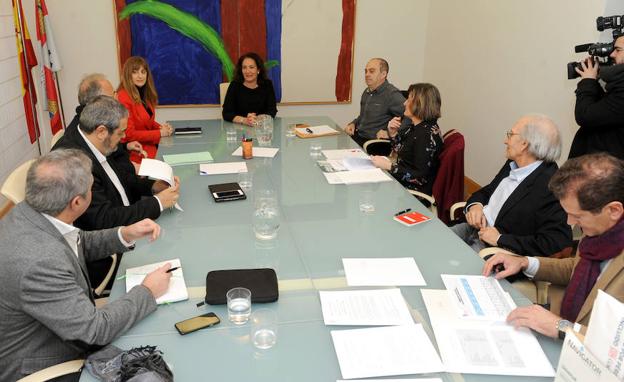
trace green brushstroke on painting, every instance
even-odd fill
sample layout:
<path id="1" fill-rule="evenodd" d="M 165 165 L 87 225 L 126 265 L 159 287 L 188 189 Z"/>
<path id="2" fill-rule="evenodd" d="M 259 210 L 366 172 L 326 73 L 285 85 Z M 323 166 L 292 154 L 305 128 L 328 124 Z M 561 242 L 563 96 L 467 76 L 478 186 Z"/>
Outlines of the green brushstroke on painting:
<path id="1" fill-rule="evenodd" d="M 265 69 L 271 69 L 272 67 L 279 66 L 279 61 L 277 60 L 269 60 L 265 62 Z"/>
<path id="2" fill-rule="evenodd" d="M 180 10 L 171 5 L 154 0 L 140 0 L 127 5 L 119 14 L 120 21 L 135 14 L 142 14 L 163 21 L 173 29 L 192 39 L 197 41 L 209 52 L 213 55 L 221 62 L 224 73 L 230 82 L 233 77 L 234 65 L 225 48 L 224 42 L 218 33 L 210 26 L 191 14 Z"/>

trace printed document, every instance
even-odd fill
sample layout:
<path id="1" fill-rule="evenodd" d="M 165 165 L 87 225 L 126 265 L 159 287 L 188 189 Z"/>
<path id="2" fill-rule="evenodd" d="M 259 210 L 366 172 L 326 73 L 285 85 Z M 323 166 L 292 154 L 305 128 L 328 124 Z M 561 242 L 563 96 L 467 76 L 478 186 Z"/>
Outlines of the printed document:
<path id="1" fill-rule="evenodd" d="M 319 135 L 317 136 L 334 134 L 338 133 L 338 131 L 326 125 L 318 125 L 320 126 L 300 127 L 295 128 L 296 131 L 303 135 Z"/>
<path id="2" fill-rule="evenodd" d="M 252 147 L 252 155 L 255 157 L 264 157 L 271 158 L 275 157 L 275 156 L 279 150 L 279 148 L 260 147 Z M 235 156 L 241 156 L 242 158 L 242 149 L 240 146 L 230 155 Z"/>
<path id="3" fill-rule="evenodd" d="M 510 296 L 502 288 L 498 280 L 493 277 L 488 277 L 472 275 L 450 275 L 442 274 L 441 276 L 444 283 L 462 317 L 472 319 L 501 321 L 505 321 L 507 316 L 516 306 Z"/>
<path id="4" fill-rule="evenodd" d="M 326 325 L 400 325 L 413 324 L 413 319 L 399 288 L 390 289 L 346 291 L 319 291 L 324 321 Z"/>
<path id="5" fill-rule="evenodd" d="M 233 174 L 237 174 L 240 172 L 247 172 L 247 166 L 245 162 L 226 162 L 220 163 L 200 164 L 199 169 L 201 175 L 210 175 Z"/>
<path id="6" fill-rule="evenodd" d="M 349 157 L 342 160 L 343 165 L 350 171 L 363 170 L 367 170 L 376 169 L 376 166 L 372 162 L 370 158 L 363 158 Z"/>
<path id="7" fill-rule="evenodd" d="M 367 379 L 363 380 L 359 379 L 343 380 L 338 380 L 335 382 L 443 382 L 442 379 L 438 378 L 417 378 L 413 379 L 409 378 L 411 379 Z"/>
<path id="8" fill-rule="evenodd" d="M 343 258 L 342 260 L 348 286 L 425 286 L 426 283 L 413 257 L 407 257 L 405 258 Z"/>
<path id="9" fill-rule="evenodd" d="M 213 158 L 209 151 L 205 151 L 203 152 L 195 152 L 189 153 L 173 154 L 163 155 L 163 160 L 167 163 L 172 166 L 179 165 L 192 164 L 213 161 Z"/>
<path id="10" fill-rule="evenodd" d="M 420 289 L 426 306 L 446 372 L 481 374 L 531 376 L 551 377 L 555 375 L 554 371 L 551 365 L 536 339 L 529 329 L 517 329 L 503 322 L 472 320 L 467 320 L 457 316 L 455 307 L 448 290 L 432 290 Z"/>
<path id="11" fill-rule="evenodd" d="M 182 269 L 180 259 L 169 260 L 133 268 L 128 268 L 126 271 L 126 292 L 129 292 L 133 287 L 142 283 L 146 275 L 167 263 L 170 263 L 172 268 L 179 267 L 179 268 L 171 272 L 172 275 L 170 279 L 169 286 L 166 293 L 160 297 L 156 299 L 157 304 L 161 304 L 186 300 L 189 298 L 187 288 L 185 283 Z"/>
<path id="12" fill-rule="evenodd" d="M 347 330 L 335 330 L 331 333 L 341 372 L 343 378 L 348 379 L 425 373 L 440 372 L 444 370 L 438 355 L 430 340 L 420 324 Z"/>
<path id="13" fill-rule="evenodd" d="M 327 160 L 342 160 L 346 158 L 364 158 L 366 159 L 370 157 L 361 149 L 333 149 L 331 150 L 323 150 L 321 151 Z"/>
<path id="14" fill-rule="evenodd" d="M 171 166 L 167 163 L 154 159 L 144 158 L 141 163 L 138 174 L 140 176 L 146 176 L 152 179 L 160 180 L 164 181 L 172 187 L 175 185 L 173 170 Z M 184 211 L 177 202 L 174 207 L 180 211 Z"/>
<path id="15" fill-rule="evenodd" d="M 593 308 L 584 343 L 587 348 L 607 369 L 621 380 L 624 379 L 624 305 L 616 299 L 603 291 L 599 289 Z"/>
<path id="16" fill-rule="evenodd" d="M 601 382 L 617 382 L 622 380 L 617 378 L 589 351 L 588 347 L 583 344 L 574 333 L 568 333 L 565 338 L 562 349 L 557 369 L 557 373 L 554 382 L 578 382 L 582 381 Z"/>

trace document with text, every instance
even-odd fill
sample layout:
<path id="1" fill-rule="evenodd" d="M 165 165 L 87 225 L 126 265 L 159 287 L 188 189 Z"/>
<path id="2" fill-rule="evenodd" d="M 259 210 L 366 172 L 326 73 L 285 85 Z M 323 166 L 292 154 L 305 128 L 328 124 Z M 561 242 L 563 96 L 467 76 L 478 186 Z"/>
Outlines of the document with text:
<path id="1" fill-rule="evenodd" d="M 141 163 L 138 174 L 140 176 L 146 176 L 152 179 L 161 180 L 173 187 L 175 184 L 173 169 L 168 163 L 154 159 L 144 158 Z M 183 211 L 182 207 L 177 202 L 174 206 L 178 211 Z"/>
<path id="2" fill-rule="evenodd" d="M 346 158 L 368 158 L 368 156 L 363 150 L 359 149 L 333 149 L 331 150 L 323 150 L 321 151 L 327 160 L 338 160 L 340 161 Z"/>
<path id="3" fill-rule="evenodd" d="M 598 290 L 598 293 L 593 308 L 585 339 L 585 345 L 589 350 L 607 369 L 621 380 L 624 380 L 624 304 L 602 290 Z"/>
<path id="4" fill-rule="evenodd" d="M 406 257 L 404 258 L 343 258 L 342 261 L 348 286 L 425 286 L 426 283 L 413 257 Z"/>
<path id="5" fill-rule="evenodd" d="M 255 157 L 262 157 L 271 158 L 275 157 L 275 156 L 279 150 L 279 148 L 262 147 L 253 147 L 252 150 L 252 155 Z M 238 156 L 242 157 L 242 147 L 239 146 L 231 155 L 234 156 Z"/>
<path id="6" fill-rule="evenodd" d="M 507 316 L 516 306 L 510 296 L 502 288 L 498 280 L 493 277 L 488 277 L 472 275 L 452 275 L 442 274 L 441 276 L 445 286 L 453 298 L 452 300 L 459 311 L 462 317 L 470 319 L 505 321 Z"/>
<path id="7" fill-rule="evenodd" d="M 324 321 L 326 325 L 400 325 L 413 324 L 413 319 L 399 288 L 390 289 L 363 290 L 351 291 L 319 291 Z"/>
<path id="8" fill-rule="evenodd" d="M 179 268 L 171 272 L 171 276 L 168 288 L 165 294 L 156 299 L 157 304 L 161 304 L 186 300 L 189 298 L 188 291 L 185 282 L 181 265 L 180 258 L 170 260 L 127 269 L 126 272 L 126 292 L 129 292 L 133 287 L 141 284 L 146 275 L 154 271 L 168 262 L 172 268 L 177 267 Z"/>
<path id="9" fill-rule="evenodd" d="M 481 374 L 529 376 L 551 377 L 555 375 L 554 370 L 535 337 L 529 329 L 517 329 L 503 322 L 472 320 L 467 320 L 458 316 L 450 294 L 445 290 L 429 290 L 421 290 L 443 363 L 447 372 Z"/>
<path id="10" fill-rule="evenodd" d="M 439 372 L 443 371 L 443 366 L 437 353 L 429 338 L 420 324 L 400 326 L 331 331 L 332 337 L 342 376 L 346 379 L 415 374 Z"/>
<path id="11" fill-rule="evenodd" d="M 201 175 L 211 175 L 232 174 L 236 174 L 240 172 L 248 172 L 247 166 L 245 162 L 224 162 L 221 163 L 200 164 L 199 169 Z"/>

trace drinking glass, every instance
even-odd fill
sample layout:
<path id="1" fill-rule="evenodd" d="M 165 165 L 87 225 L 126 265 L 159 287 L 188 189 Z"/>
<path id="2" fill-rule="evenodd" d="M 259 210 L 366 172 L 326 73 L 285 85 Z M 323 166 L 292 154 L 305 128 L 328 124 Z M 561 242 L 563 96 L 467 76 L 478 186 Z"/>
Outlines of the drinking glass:
<path id="1" fill-rule="evenodd" d="M 251 312 L 251 292 L 249 289 L 241 287 L 237 287 L 232 289 L 231 289 L 226 293 L 228 314 L 229 320 L 236 325 L 241 325 L 246 323 L 249 319 Z"/>
<path id="2" fill-rule="evenodd" d="M 255 209 L 253 215 L 253 228 L 256 238 L 260 240 L 270 240 L 276 238 L 280 225 L 280 214 L 276 194 L 271 190 L 260 190 L 256 193 L 255 202 Z"/>
<path id="3" fill-rule="evenodd" d="M 291 138 L 296 136 L 295 132 L 296 126 L 296 124 L 288 124 L 287 127 L 285 134 L 286 137 Z"/>
<path id="4" fill-rule="evenodd" d="M 253 185 L 253 175 L 249 170 L 245 171 L 240 170 L 238 173 L 238 183 L 241 188 L 245 191 L 247 191 L 251 189 Z"/>
<path id="5" fill-rule="evenodd" d="M 251 317 L 251 338 L 254 346 L 259 349 L 268 349 L 274 346 L 277 341 L 277 314 L 271 309 L 262 308 L 254 311 Z"/>
<path id="6" fill-rule="evenodd" d="M 314 158 L 319 158 L 321 155 L 322 147 L 321 143 L 314 141 L 310 143 L 310 156 Z"/>

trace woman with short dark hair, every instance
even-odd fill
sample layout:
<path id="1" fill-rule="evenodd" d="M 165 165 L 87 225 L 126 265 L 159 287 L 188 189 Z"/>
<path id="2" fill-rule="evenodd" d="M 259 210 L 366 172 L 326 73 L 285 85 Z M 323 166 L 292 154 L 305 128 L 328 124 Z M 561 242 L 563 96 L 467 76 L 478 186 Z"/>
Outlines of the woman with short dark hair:
<path id="1" fill-rule="evenodd" d="M 258 54 L 251 52 L 243 55 L 239 58 L 236 65 L 234 77 L 228 88 L 223 105 L 222 115 L 224 120 L 247 125 L 252 126 L 255 121 L 256 116 L 262 114 L 267 114 L 274 118 L 277 112 L 275 95 L 272 83 L 267 77 L 263 61 Z"/>
<path id="2" fill-rule="evenodd" d="M 404 121 L 402 125 L 400 116 L 393 118 L 388 124 L 388 132 L 393 150 L 397 155 L 396 163 L 392 163 L 387 157 L 379 156 L 370 157 L 375 166 L 388 171 L 402 184 L 409 189 L 431 194 L 433 184 L 439 165 L 439 155 L 443 146 L 443 141 L 440 129 L 436 122 L 441 115 L 441 99 L 439 91 L 434 85 L 426 83 L 418 83 L 410 86 L 408 90 L 408 97 L 405 102 Z"/>

